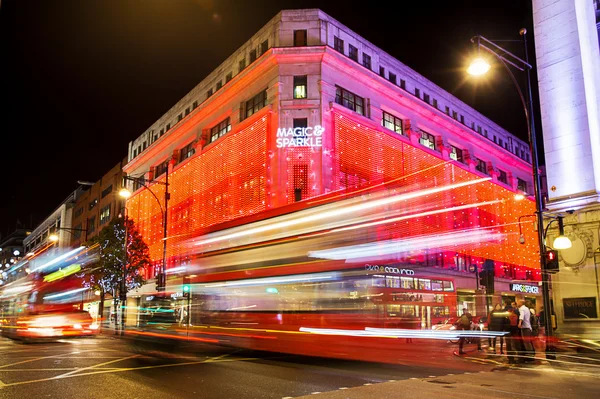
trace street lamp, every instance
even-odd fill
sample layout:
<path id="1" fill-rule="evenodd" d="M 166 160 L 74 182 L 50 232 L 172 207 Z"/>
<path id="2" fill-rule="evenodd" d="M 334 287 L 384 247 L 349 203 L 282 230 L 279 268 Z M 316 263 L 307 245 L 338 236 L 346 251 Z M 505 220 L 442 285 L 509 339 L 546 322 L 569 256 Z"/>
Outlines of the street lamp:
<path id="1" fill-rule="evenodd" d="M 62 230 L 67 231 L 74 235 L 74 232 L 83 232 L 87 233 L 87 229 L 77 228 L 72 228 L 60 227 L 56 229 L 58 230 Z M 48 238 L 50 241 L 55 242 L 59 241 L 59 237 L 56 233 L 52 233 Z"/>
<path id="2" fill-rule="evenodd" d="M 167 215 L 168 207 L 168 202 L 170 198 L 168 177 L 169 173 L 167 164 L 164 182 L 155 180 L 150 181 L 139 177 L 122 176 L 124 180 L 128 180 L 139 184 L 146 188 L 150 192 L 157 202 L 161 211 L 163 230 L 163 256 L 161 268 L 161 272 L 157 276 L 157 291 L 165 291 L 166 287 L 166 263 L 167 243 L 168 221 Z M 155 183 L 165 185 L 164 208 L 156 194 L 151 190 L 147 183 Z M 126 188 L 122 188 L 119 192 L 119 195 L 123 198 L 127 199 L 132 195 L 131 191 Z"/>
<path id="3" fill-rule="evenodd" d="M 534 191 L 537 221 L 537 229 L 540 252 L 539 262 L 542 273 L 542 286 L 544 309 L 548 314 L 552 314 L 549 290 L 549 282 L 550 276 L 545 263 L 546 250 L 544 239 L 543 211 L 544 207 L 541 192 L 541 186 L 535 127 L 530 73 L 533 68 L 528 59 L 527 38 L 527 30 L 523 27 L 519 32 L 522 38 L 525 55 L 525 60 L 520 58 L 484 37 L 479 35 L 473 37 L 471 41 L 477 45 L 477 51 L 484 50 L 497 58 L 508 73 L 516 87 L 522 103 L 527 121 L 528 137 L 530 148 L 534 181 Z M 555 359 L 553 346 L 550 338 L 553 334 L 550 316 L 545 318 L 545 327 L 547 336 L 546 343 L 546 358 Z M 466 71 L 472 75 L 478 76 L 486 72 L 489 68 L 485 69 L 484 61 L 479 57 L 475 59 Z M 509 65 L 525 73 L 526 77 L 526 99 Z"/>

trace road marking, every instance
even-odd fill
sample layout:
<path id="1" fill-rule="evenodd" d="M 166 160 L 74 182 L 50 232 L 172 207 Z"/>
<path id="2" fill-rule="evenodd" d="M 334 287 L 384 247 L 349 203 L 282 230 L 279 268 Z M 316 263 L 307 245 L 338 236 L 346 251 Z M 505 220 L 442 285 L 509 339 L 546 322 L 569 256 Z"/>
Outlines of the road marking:
<path id="1" fill-rule="evenodd" d="M 315 392 L 310 393 L 313 395 L 319 394 L 322 392 L 317 391 Z"/>
<path id="2" fill-rule="evenodd" d="M 48 356 L 42 357 L 38 357 L 31 359 L 4 365 L 0 366 L 0 369 L 10 367 L 15 365 L 27 363 L 39 360 L 51 359 L 52 358 L 57 358 L 71 354 L 73 353 L 71 352 L 67 353 L 65 353 L 58 355 Z"/>
<path id="3" fill-rule="evenodd" d="M 367 383 L 363 384 L 365 386 L 369 386 L 374 384 L 371 383 Z"/>
<path id="4" fill-rule="evenodd" d="M 106 365 L 126 360 L 133 358 L 139 357 L 139 355 L 133 355 L 131 356 L 130 356 L 114 360 L 102 363 L 87 367 L 77 369 L 72 371 L 55 377 L 55 378 L 59 379 L 60 378 L 64 378 L 76 373 L 78 373 L 82 371 L 87 370 Z"/>
<path id="5" fill-rule="evenodd" d="M 343 390 L 350 389 L 348 387 L 340 387 L 339 390 Z"/>

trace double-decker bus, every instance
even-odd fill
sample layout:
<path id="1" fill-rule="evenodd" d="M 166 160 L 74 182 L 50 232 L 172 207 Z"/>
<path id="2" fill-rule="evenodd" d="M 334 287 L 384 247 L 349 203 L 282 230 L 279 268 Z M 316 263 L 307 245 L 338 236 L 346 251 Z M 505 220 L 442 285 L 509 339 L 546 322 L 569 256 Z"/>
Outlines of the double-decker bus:
<path id="1" fill-rule="evenodd" d="M 41 274 L 34 273 L 4 286 L 0 290 L 0 327 L 3 335 L 12 338 L 26 340 L 46 339 L 79 336 L 86 336 L 95 334 L 98 328 L 87 311 L 83 310 L 84 296 L 89 289 L 82 286 L 81 280 L 73 275 L 61 279 L 50 281 Z"/>
<path id="2" fill-rule="evenodd" d="M 129 329 L 128 334 L 139 345 L 143 344 L 147 347 L 170 340 L 175 344 L 194 341 L 211 342 L 246 348 L 309 355 L 386 361 L 385 354 L 398 349 L 398 336 L 416 336 L 420 332 L 432 335 L 431 326 L 457 314 L 457 296 L 453 279 L 403 261 L 398 254 L 428 246 L 470 246 L 489 239 L 490 232 L 455 231 L 450 235 L 423 236 L 406 239 L 395 237 L 394 232 L 378 222 L 387 218 L 398 217 L 397 209 L 389 209 L 390 195 L 387 191 L 368 198 L 353 198 L 245 223 L 240 222 L 206 234 L 188 243 L 190 254 L 185 266 L 180 268 L 184 277 L 182 286 L 170 286 L 169 292 L 140 295 L 142 313 L 129 312 L 128 316 L 143 320 L 137 327 Z M 382 330 L 374 334 L 370 329 Z"/>

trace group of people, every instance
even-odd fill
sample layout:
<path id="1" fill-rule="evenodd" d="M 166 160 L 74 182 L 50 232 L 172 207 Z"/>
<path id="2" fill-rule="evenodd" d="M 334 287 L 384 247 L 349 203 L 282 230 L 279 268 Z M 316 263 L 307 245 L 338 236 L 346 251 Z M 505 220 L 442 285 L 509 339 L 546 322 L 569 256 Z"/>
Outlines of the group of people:
<path id="1" fill-rule="evenodd" d="M 520 300 L 518 306 L 516 302 L 506 302 L 504 308 L 498 303 L 489 316 L 488 330 L 493 331 L 497 331 L 510 332 L 506 339 L 506 354 L 510 364 L 531 362 L 535 361 L 535 344 L 540 331 L 540 321 L 530 301 L 526 300 Z M 497 338 L 493 338 L 489 344 L 495 354 Z M 503 346 L 504 337 L 500 337 L 500 352 L 504 355 Z"/>
<path id="2" fill-rule="evenodd" d="M 540 332 L 540 317 L 537 316 L 531 302 L 521 300 L 518 307 L 516 302 L 509 302 L 508 300 L 503 308 L 499 302 L 488 316 L 488 331 L 506 332 L 510 333 L 505 337 L 489 338 L 489 346 L 496 354 L 496 346 L 498 340 L 500 344 L 500 353 L 504 355 L 504 342 L 506 342 L 506 353 L 509 363 L 513 364 L 531 362 L 535 361 L 535 343 Z M 463 309 L 463 315 L 456 322 L 457 329 L 468 330 L 472 317 L 468 312 L 467 309 Z M 463 350 L 464 338 L 459 338 L 459 354 L 466 354 Z M 477 340 L 478 349 L 481 350 L 481 341 Z"/>

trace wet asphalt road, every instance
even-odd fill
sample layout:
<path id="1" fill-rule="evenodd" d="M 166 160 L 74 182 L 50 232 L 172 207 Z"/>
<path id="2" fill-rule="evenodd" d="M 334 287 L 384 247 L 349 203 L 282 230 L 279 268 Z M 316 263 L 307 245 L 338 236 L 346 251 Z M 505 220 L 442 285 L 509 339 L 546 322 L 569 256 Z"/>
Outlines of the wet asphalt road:
<path id="1" fill-rule="evenodd" d="M 469 361 L 452 355 L 453 347 L 441 345 L 436 352 L 415 344 L 412 359 L 404 364 L 387 364 L 307 357 L 235 349 L 216 346 L 203 346 L 194 354 L 178 354 L 164 359 L 137 354 L 123 341 L 109 337 L 64 340 L 51 343 L 25 344 L 0 337 L 0 398 L 188 398 L 287 398 L 387 382 L 469 372 L 489 371 L 498 365 Z"/>

